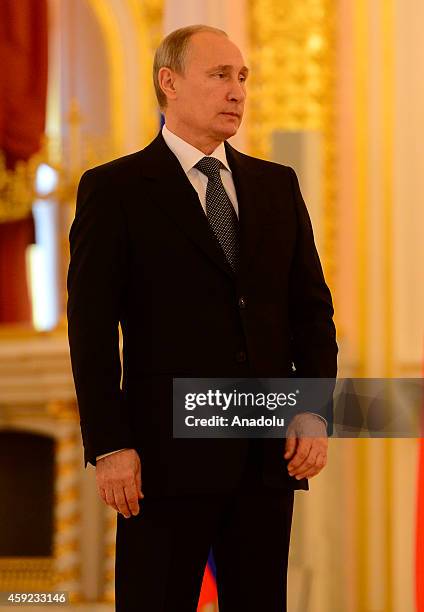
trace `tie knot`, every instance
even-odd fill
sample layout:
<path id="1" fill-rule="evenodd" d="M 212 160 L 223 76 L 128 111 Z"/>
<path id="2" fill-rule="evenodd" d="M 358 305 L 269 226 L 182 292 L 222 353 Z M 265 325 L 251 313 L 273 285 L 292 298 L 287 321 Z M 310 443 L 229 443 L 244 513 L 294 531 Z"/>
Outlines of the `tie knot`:
<path id="1" fill-rule="evenodd" d="M 195 167 L 208 177 L 208 178 L 213 179 L 219 176 L 220 170 L 222 165 L 219 159 L 212 157 L 204 157 L 196 163 L 194 167 Z"/>

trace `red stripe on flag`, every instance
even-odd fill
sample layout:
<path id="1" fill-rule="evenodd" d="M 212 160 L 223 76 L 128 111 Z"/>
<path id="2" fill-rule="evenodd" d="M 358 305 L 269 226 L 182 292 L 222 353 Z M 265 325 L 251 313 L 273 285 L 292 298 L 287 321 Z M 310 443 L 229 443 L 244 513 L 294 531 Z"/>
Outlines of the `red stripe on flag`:
<path id="1" fill-rule="evenodd" d="M 417 511 L 416 534 L 416 586 L 416 606 L 417 612 L 424 612 L 424 436 L 424 414 L 423 414 L 421 424 L 421 437 L 419 441 L 419 457 L 417 491 Z M 424 413 L 424 397 L 423 399 L 423 411 Z"/>
<path id="2" fill-rule="evenodd" d="M 198 604 L 198 612 L 200 612 L 201 608 L 207 604 L 217 602 L 217 595 L 216 584 L 215 579 L 209 566 L 209 564 L 207 564 L 205 569 L 201 591 Z"/>
<path id="3" fill-rule="evenodd" d="M 418 487 L 417 502 L 417 524 L 416 547 L 416 588 L 417 612 L 424 612 L 424 439 L 420 438 L 419 459 Z"/>

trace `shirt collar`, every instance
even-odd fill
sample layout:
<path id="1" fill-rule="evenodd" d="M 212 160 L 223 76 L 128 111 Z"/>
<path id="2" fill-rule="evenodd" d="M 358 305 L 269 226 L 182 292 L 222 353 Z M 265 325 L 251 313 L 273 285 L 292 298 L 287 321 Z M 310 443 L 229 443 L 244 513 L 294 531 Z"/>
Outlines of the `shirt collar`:
<path id="1" fill-rule="evenodd" d="M 167 145 L 177 158 L 186 174 L 190 171 L 199 160 L 206 156 L 203 152 L 193 146 L 169 130 L 164 123 L 162 130 L 163 137 Z M 227 170 L 231 172 L 227 159 L 225 150 L 224 141 L 209 155 L 220 160 Z"/>

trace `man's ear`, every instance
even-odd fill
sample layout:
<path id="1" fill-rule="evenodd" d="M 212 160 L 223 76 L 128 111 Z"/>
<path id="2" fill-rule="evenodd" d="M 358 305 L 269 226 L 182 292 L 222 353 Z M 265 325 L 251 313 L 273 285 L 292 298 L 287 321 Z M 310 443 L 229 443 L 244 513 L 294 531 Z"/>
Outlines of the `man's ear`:
<path id="1" fill-rule="evenodd" d="M 168 99 L 176 99 L 177 93 L 175 84 L 176 76 L 174 71 L 167 67 L 160 67 L 158 74 L 158 81 L 161 88 L 164 93 Z"/>

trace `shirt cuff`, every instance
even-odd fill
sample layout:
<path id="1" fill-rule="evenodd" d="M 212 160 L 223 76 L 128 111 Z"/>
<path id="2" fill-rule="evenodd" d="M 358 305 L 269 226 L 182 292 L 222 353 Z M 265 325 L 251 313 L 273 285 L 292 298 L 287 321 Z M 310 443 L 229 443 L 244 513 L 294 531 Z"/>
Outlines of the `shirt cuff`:
<path id="1" fill-rule="evenodd" d="M 309 411 L 306 411 L 306 413 L 312 414 L 319 417 L 321 419 L 322 419 L 326 426 L 327 428 L 328 424 L 328 421 L 320 414 Z"/>
<path id="2" fill-rule="evenodd" d="M 96 456 L 96 461 L 107 456 L 114 454 L 123 450 L 128 450 L 125 448 L 121 449 L 120 449 L 109 452 L 98 456 Z"/>

